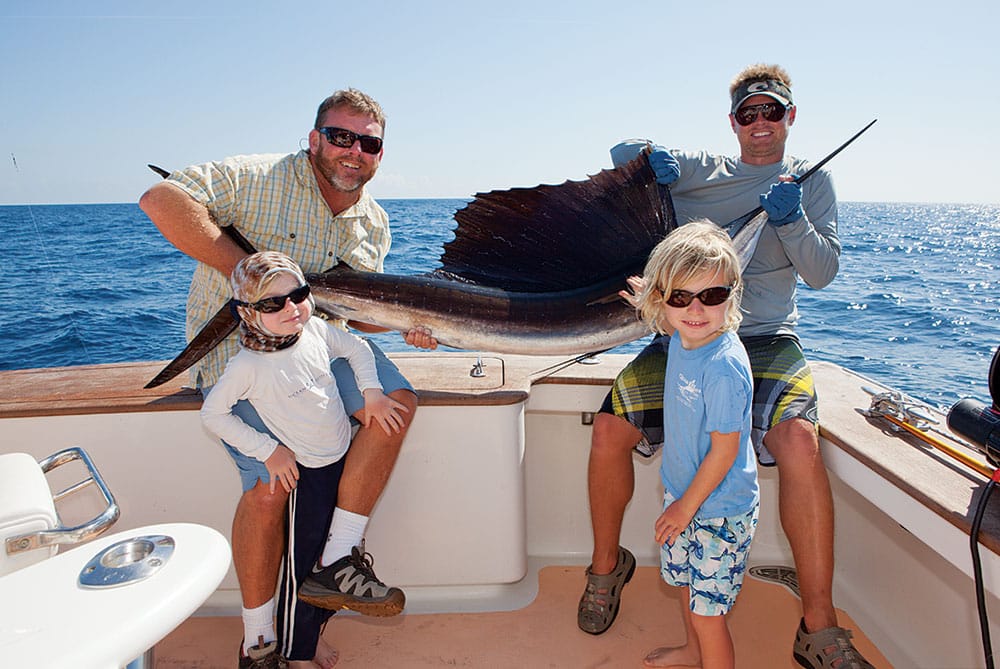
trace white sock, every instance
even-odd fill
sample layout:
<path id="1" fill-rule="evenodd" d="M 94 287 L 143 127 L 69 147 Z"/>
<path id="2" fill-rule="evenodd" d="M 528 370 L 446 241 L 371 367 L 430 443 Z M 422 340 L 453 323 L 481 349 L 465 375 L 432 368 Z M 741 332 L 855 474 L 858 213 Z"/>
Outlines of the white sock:
<path id="1" fill-rule="evenodd" d="M 277 639 L 273 622 L 275 603 L 274 597 L 263 605 L 251 609 L 243 608 L 242 613 L 244 628 L 244 654 L 250 648 L 258 645 L 259 637 L 263 636 L 263 640 L 265 644 Z"/>
<path id="2" fill-rule="evenodd" d="M 351 548 L 360 545 L 370 517 L 354 513 L 336 506 L 334 512 L 326 545 L 320 560 L 320 566 L 328 566 L 337 560 L 350 554 Z"/>

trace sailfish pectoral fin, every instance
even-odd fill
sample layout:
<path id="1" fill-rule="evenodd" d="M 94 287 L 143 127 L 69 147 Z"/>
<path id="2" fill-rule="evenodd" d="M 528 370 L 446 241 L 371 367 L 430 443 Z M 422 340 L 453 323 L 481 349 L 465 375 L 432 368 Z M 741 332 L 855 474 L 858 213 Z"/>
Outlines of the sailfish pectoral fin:
<path id="1" fill-rule="evenodd" d="M 169 363 L 150 381 L 143 387 L 147 389 L 154 388 L 168 381 L 189 368 L 220 343 L 236 328 L 238 322 L 233 314 L 228 301 L 177 357 Z"/>

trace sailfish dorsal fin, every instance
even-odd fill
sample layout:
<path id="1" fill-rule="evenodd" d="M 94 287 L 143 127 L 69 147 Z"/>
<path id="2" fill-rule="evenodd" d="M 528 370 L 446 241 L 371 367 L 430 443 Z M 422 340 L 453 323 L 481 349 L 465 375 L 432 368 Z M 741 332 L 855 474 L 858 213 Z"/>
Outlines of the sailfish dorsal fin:
<path id="1" fill-rule="evenodd" d="M 592 284 L 601 278 L 640 271 L 650 251 L 677 224 L 667 188 L 657 184 L 645 156 L 641 156 L 617 169 L 604 170 L 582 181 L 482 193 L 453 216 L 458 223 L 454 240 L 445 244 L 440 273 L 474 283 L 519 292 L 545 292 L 571 289 Z"/>

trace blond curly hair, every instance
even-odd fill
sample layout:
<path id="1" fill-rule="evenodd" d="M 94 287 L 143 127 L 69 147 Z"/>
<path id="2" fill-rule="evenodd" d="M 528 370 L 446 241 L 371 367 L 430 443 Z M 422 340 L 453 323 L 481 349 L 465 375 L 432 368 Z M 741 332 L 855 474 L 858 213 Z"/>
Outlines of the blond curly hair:
<path id="1" fill-rule="evenodd" d="M 644 272 L 644 287 L 637 299 L 637 311 L 641 319 L 659 334 L 669 333 L 672 329 L 666 319 L 666 308 L 665 300 L 677 287 L 685 284 L 693 277 L 703 272 L 716 272 L 725 284 L 732 286 L 732 293 L 726 305 L 726 312 L 723 326 L 724 331 L 736 331 L 742 319 L 740 303 L 743 287 L 739 258 L 728 234 L 716 225 L 706 219 L 698 219 L 682 226 L 672 232 L 654 248 L 647 262 Z"/>

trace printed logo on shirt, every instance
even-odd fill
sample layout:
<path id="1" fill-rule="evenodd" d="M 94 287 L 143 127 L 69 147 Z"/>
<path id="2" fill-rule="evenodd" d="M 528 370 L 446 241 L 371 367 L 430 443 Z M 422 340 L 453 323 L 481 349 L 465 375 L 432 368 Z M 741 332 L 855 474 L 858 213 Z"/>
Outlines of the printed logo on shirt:
<path id="1" fill-rule="evenodd" d="M 332 378 L 332 374 L 326 373 L 316 377 L 310 378 L 304 386 L 289 394 L 288 398 L 294 398 L 317 387 L 325 387 Z"/>
<path id="2" fill-rule="evenodd" d="M 688 407 L 694 406 L 698 401 L 701 395 L 700 390 L 695 379 L 688 379 L 681 373 L 678 378 L 679 382 L 678 391 L 678 397 L 683 404 Z"/>

